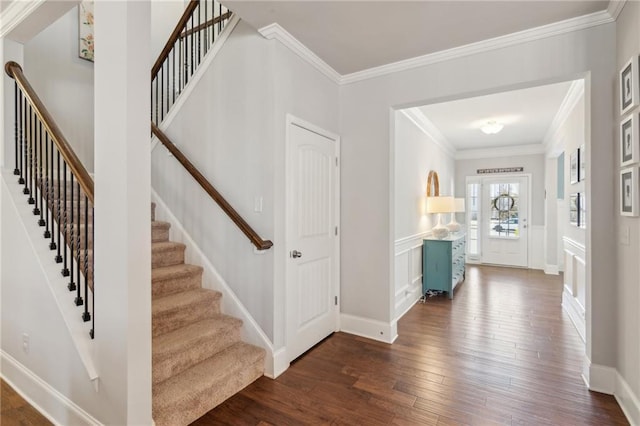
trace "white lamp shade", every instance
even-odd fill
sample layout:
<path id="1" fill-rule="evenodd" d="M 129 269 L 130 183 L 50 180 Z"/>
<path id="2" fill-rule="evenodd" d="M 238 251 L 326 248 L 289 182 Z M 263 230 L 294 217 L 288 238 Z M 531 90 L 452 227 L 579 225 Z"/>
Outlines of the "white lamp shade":
<path id="1" fill-rule="evenodd" d="M 455 198 L 454 203 L 454 207 L 455 207 L 453 211 L 457 213 L 460 213 L 465 212 L 465 199 L 463 198 Z"/>
<path id="2" fill-rule="evenodd" d="M 454 211 L 454 198 L 449 196 L 439 196 L 437 197 L 427 197 L 427 213 L 449 213 Z"/>

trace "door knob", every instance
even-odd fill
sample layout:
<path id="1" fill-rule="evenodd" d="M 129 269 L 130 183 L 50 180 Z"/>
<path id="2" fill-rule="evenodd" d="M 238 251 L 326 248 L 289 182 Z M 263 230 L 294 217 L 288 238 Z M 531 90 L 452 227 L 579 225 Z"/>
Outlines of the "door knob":
<path id="1" fill-rule="evenodd" d="M 291 257 L 294 258 L 298 258 L 302 257 L 302 253 L 296 250 L 293 250 L 290 254 Z"/>

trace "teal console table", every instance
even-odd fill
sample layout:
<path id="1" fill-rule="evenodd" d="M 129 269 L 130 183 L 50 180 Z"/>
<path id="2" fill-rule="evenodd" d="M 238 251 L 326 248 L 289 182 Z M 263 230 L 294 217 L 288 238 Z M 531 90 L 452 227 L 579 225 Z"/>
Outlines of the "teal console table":
<path id="1" fill-rule="evenodd" d="M 427 238 L 423 240 L 423 264 L 422 289 L 423 295 L 429 290 L 446 291 L 448 294 L 449 299 L 453 299 L 453 292 L 456 286 L 465 279 L 465 246 L 466 242 L 465 235 L 451 235 L 443 239 Z"/>

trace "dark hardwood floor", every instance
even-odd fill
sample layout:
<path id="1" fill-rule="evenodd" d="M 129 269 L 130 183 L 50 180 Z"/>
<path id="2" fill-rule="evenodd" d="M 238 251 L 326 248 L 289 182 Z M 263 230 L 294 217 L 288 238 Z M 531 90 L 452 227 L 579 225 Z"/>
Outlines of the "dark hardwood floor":
<path id="1" fill-rule="evenodd" d="M 5 426 L 47 426 L 52 424 L 8 385 L 4 380 L 0 379 L 0 425 Z"/>
<path id="2" fill-rule="evenodd" d="M 524 425 L 624 425 L 628 424 L 614 397 L 587 391 L 580 375 L 584 348 L 571 322 L 560 306 L 562 286 L 560 278 L 529 270 L 468 266 L 467 279 L 457 290 L 453 302 L 443 296 L 429 299 L 425 304 L 416 304 L 398 323 L 399 336 L 393 346 L 342 333 L 336 333 L 304 355 L 276 380 L 263 377 L 198 420 L 192 425 L 283 425 L 306 424 L 385 425 L 482 425 L 501 424 Z"/>

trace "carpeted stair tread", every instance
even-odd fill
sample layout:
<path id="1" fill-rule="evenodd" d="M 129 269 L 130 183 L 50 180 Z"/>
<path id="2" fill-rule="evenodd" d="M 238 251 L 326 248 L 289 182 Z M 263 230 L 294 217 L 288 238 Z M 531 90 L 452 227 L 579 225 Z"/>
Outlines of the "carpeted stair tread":
<path id="1" fill-rule="evenodd" d="M 191 323 L 211 318 L 220 313 L 220 300 L 223 294 L 212 290 L 199 288 L 169 295 L 154 299 L 152 305 L 152 328 L 154 337 L 177 329 L 185 326 Z"/>
<path id="2" fill-rule="evenodd" d="M 172 294 L 193 289 L 201 288 L 203 268 L 197 265 L 183 264 L 154 268 L 152 270 L 152 294 L 153 298 L 161 297 Z"/>
<path id="3" fill-rule="evenodd" d="M 171 226 L 170 223 L 161 221 L 152 221 L 152 243 L 168 241 L 169 237 L 169 230 Z"/>
<path id="4" fill-rule="evenodd" d="M 240 340 L 240 329 L 242 321 L 236 318 L 220 314 L 211 319 L 204 320 L 158 336 L 153 339 L 153 383 L 155 384 L 167 379 L 187 369 L 236 343 Z"/>
<path id="5" fill-rule="evenodd" d="M 152 243 L 152 268 L 174 265 L 184 263 L 184 252 L 186 247 L 184 244 L 170 241 L 165 241 L 161 242 L 156 242 Z"/>
<path id="6" fill-rule="evenodd" d="M 265 354 L 265 350 L 242 342 L 238 342 L 225 350 L 153 387 L 153 417 L 157 426 L 178 425 L 187 425 L 203 415 L 228 398 L 242 389 L 262 375 Z"/>

